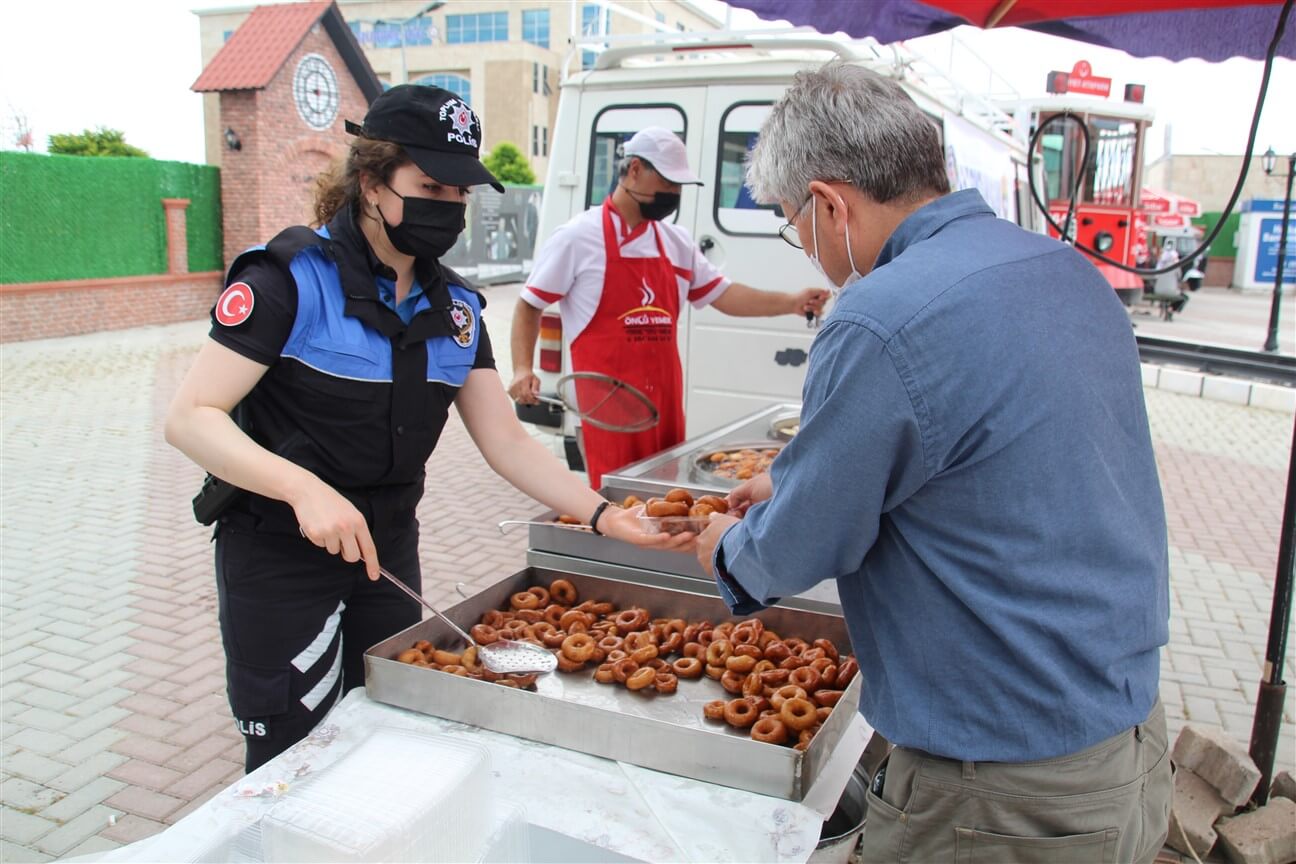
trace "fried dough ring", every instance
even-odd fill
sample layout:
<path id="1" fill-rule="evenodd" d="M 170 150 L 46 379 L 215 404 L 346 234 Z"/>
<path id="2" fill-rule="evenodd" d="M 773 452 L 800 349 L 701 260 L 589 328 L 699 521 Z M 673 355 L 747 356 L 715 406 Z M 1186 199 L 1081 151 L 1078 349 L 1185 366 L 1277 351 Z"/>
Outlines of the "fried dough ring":
<path id="1" fill-rule="evenodd" d="M 649 667 L 644 667 L 639 669 L 627 678 L 625 682 L 626 687 L 633 691 L 637 691 L 642 690 L 654 684 L 657 674 L 655 670 Z"/>
<path id="2" fill-rule="evenodd" d="M 787 728 L 780 720 L 773 717 L 764 717 L 757 720 L 751 728 L 751 736 L 753 740 L 779 745 L 786 742 L 788 735 Z"/>
<path id="3" fill-rule="evenodd" d="M 564 579 L 558 579 L 549 585 L 549 593 L 551 598 L 558 603 L 569 606 L 573 605 L 577 602 L 578 596 L 577 588 L 568 580 Z"/>
<path id="4" fill-rule="evenodd" d="M 703 674 L 703 665 L 702 661 L 695 657 L 684 657 L 674 661 L 671 665 L 674 672 L 679 678 L 692 679 L 700 678 Z"/>
<path id="5" fill-rule="evenodd" d="M 733 699 L 725 705 L 724 712 L 725 721 L 736 728 L 748 728 L 756 722 L 759 713 L 753 703 L 746 699 Z"/>
<path id="6" fill-rule="evenodd" d="M 587 634 L 578 633 L 567 636 L 561 644 L 561 652 L 571 661 L 582 664 L 588 662 L 594 654 L 597 644 L 593 638 Z"/>
<path id="7" fill-rule="evenodd" d="M 817 722 L 816 706 L 805 698 L 793 698 L 784 701 L 780 709 L 780 718 L 790 731 L 798 732 L 807 729 Z"/>

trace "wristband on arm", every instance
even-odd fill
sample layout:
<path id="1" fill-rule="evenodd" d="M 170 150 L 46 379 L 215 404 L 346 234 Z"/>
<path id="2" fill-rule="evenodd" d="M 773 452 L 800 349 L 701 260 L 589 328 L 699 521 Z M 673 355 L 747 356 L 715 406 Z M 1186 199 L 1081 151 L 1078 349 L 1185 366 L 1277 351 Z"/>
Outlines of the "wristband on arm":
<path id="1" fill-rule="evenodd" d="M 592 531 L 595 535 L 603 536 L 603 532 L 600 531 L 597 526 L 598 521 L 604 512 L 610 505 L 611 501 L 605 501 L 597 507 L 592 516 L 589 523 Z"/>

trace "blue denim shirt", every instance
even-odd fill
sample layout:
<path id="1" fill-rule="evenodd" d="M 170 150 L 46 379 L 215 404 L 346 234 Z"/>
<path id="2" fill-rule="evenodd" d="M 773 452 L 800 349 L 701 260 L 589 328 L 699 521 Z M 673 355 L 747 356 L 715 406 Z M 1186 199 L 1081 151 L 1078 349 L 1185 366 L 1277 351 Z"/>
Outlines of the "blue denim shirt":
<path id="1" fill-rule="evenodd" d="M 722 594 L 738 613 L 835 579 L 863 679 L 861 711 L 893 743 L 963 760 L 1026 761 L 1077 752 L 1144 720 L 1158 695 L 1159 648 L 1168 641 L 1168 569 L 1165 515 L 1146 415 L 1136 343 L 1123 305 L 1097 270 L 1072 248 L 995 217 L 975 190 L 943 196 L 907 217 L 885 244 L 871 273 L 846 288 L 812 346 L 799 431 L 771 466 L 774 494 L 726 532 L 716 552 Z"/>

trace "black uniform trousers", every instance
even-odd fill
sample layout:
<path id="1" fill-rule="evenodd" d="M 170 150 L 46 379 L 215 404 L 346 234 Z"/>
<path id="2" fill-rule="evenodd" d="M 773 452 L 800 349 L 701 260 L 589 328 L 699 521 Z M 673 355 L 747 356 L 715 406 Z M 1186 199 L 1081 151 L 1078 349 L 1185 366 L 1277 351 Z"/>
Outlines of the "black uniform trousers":
<path id="1" fill-rule="evenodd" d="M 229 704 L 246 744 L 246 771 L 250 772 L 306 736 L 345 692 L 364 683 L 363 653 L 370 647 L 421 620 L 421 606 L 385 580 L 370 582 L 361 563 L 349 563 L 296 534 L 257 532 L 254 518 L 235 513 L 223 518 L 216 534 L 216 571 L 220 626 L 225 653 Z M 378 549 L 383 566 L 416 591 L 421 591 L 417 523 L 411 520 L 412 529 L 383 539 Z"/>

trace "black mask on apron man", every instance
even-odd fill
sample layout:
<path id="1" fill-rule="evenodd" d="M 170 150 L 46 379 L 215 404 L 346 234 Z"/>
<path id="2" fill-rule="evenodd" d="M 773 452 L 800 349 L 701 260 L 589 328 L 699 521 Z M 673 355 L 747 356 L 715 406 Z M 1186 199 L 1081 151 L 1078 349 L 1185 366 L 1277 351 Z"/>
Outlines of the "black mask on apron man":
<path id="1" fill-rule="evenodd" d="M 637 193 L 627 187 L 624 187 L 629 195 L 637 202 L 642 216 L 645 220 L 659 221 L 667 218 L 676 211 L 680 203 L 681 194 L 657 191 L 649 201 L 642 200 Z"/>
<path id="2" fill-rule="evenodd" d="M 404 196 L 390 190 L 403 200 L 403 217 L 400 225 L 392 226 L 377 207 L 379 214 L 390 242 L 396 250 L 419 259 L 439 259 L 453 246 L 466 226 L 465 216 L 466 208 L 465 203 Z"/>

